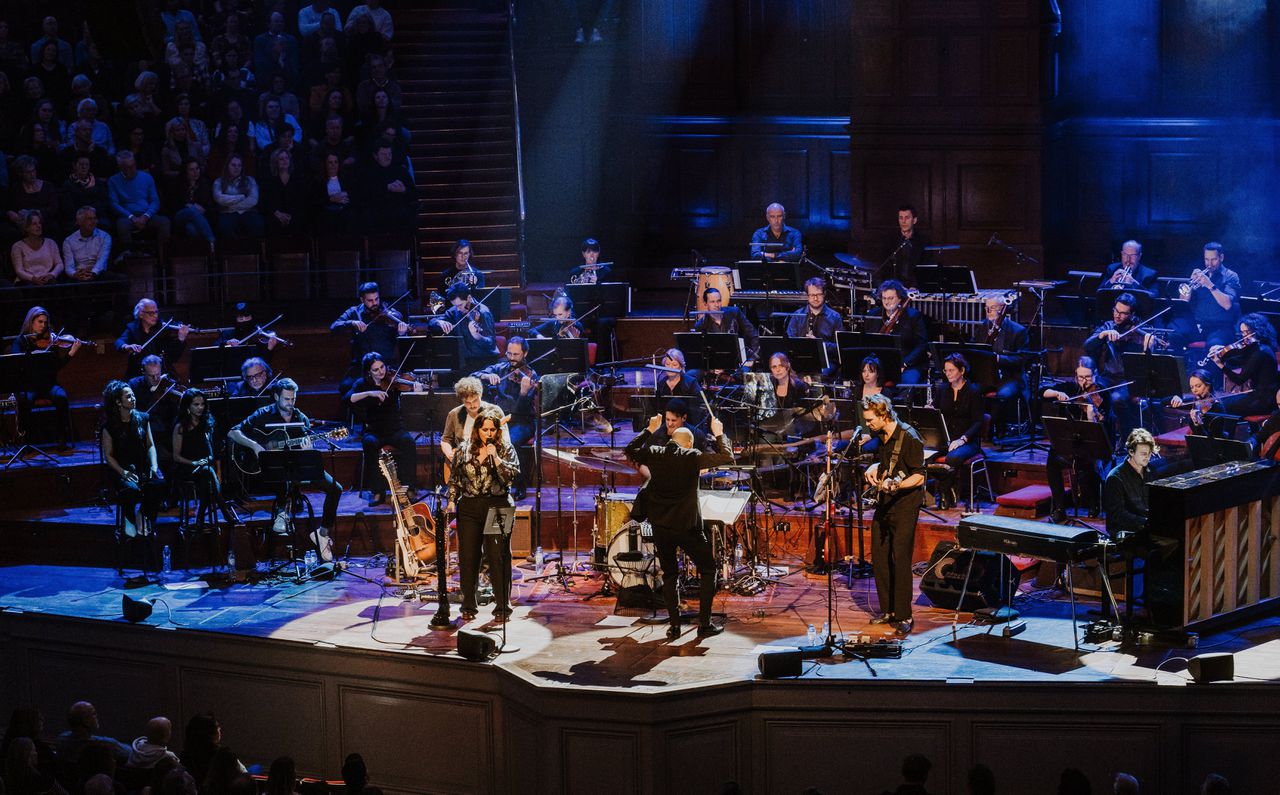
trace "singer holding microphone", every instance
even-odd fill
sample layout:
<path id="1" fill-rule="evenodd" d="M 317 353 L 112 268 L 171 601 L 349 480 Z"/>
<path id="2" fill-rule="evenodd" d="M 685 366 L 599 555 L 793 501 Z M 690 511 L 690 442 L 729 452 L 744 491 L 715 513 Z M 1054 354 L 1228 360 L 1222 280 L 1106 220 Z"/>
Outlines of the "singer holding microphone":
<path id="1" fill-rule="evenodd" d="M 449 485 L 449 497 L 457 511 L 459 576 L 462 599 L 461 613 L 465 622 L 477 617 L 477 586 L 482 553 L 488 563 L 494 598 L 494 621 L 505 624 L 511 616 L 510 596 L 512 577 L 512 559 L 509 533 L 495 521 L 496 511 L 514 507 L 510 491 L 519 473 L 519 465 L 515 449 L 502 435 L 503 415 L 499 409 L 484 408 L 475 419 L 470 436 L 463 441 L 454 454 Z"/>

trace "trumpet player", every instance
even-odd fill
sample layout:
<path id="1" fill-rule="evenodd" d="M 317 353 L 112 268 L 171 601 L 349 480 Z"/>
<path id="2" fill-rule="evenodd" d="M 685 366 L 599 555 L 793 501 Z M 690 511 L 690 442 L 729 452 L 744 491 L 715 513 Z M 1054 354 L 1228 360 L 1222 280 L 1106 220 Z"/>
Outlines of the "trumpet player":
<path id="1" fill-rule="evenodd" d="M 1240 279 L 1237 273 L 1224 266 L 1225 254 L 1221 243 L 1211 242 L 1204 245 L 1203 268 L 1195 269 L 1186 283 L 1179 287 L 1179 297 L 1190 302 L 1191 310 L 1190 322 L 1194 324 L 1194 328 L 1182 324 L 1179 329 L 1189 340 L 1205 341 L 1207 346 L 1224 345 L 1236 339 L 1236 328 L 1239 311 Z"/>
<path id="2" fill-rule="evenodd" d="M 1099 289 L 1101 290 L 1118 288 L 1137 289 L 1153 292 L 1157 285 L 1157 271 L 1141 264 L 1142 246 L 1137 240 L 1129 240 L 1122 244 L 1120 260 L 1112 263 L 1108 266 Z"/>

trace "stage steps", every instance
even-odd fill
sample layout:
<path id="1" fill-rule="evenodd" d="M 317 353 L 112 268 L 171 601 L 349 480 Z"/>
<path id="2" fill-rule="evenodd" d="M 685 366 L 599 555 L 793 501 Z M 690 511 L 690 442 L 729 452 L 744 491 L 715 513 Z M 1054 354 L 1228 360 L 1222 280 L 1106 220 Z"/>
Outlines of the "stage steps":
<path id="1" fill-rule="evenodd" d="M 520 286 L 521 280 L 519 253 L 518 184 L 514 102 L 506 14 L 478 10 L 461 2 L 457 8 L 399 11 L 396 18 L 395 73 L 404 91 L 402 112 L 413 138 L 410 153 L 421 201 L 417 230 L 424 287 L 437 288 L 438 274 L 450 265 L 449 251 L 458 239 L 469 239 L 474 247 L 473 264 L 487 273 L 486 286 Z"/>

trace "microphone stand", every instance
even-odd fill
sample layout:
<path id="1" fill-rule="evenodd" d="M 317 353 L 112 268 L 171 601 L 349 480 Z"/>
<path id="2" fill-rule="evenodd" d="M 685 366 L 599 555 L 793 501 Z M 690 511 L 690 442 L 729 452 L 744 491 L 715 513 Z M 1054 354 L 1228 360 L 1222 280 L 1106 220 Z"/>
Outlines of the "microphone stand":
<path id="1" fill-rule="evenodd" d="M 1023 264 L 1042 265 L 1039 260 L 1027 254 L 1020 249 L 1004 242 L 999 239 L 997 233 L 993 233 L 987 244 L 989 246 L 995 246 L 1003 249 L 1015 255 L 1018 264 Z"/>

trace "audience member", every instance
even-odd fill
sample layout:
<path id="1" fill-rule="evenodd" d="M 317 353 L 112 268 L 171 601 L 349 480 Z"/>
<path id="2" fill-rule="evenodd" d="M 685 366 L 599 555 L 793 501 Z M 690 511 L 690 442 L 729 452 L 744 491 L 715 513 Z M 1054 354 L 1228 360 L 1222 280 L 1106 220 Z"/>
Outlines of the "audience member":
<path id="1" fill-rule="evenodd" d="M 27 737 L 20 737 L 10 743 L 3 758 L 3 780 L 6 792 L 24 795 L 66 795 L 66 791 L 57 782 L 51 774 L 40 770 L 38 766 L 38 751 L 33 741 Z"/>
<path id="2" fill-rule="evenodd" d="M 62 260 L 67 277 L 77 281 L 91 281 L 100 277 L 106 272 L 109 265 L 112 242 L 110 236 L 98 227 L 98 210 L 92 205 L 86 204 L 78 208 L 75 214 L 76 230 L 66 237 L 62 244 Z"/>
<path id="3" fill-rule="evenodd" d="M 140 170 L 131 150 L 121 150 L 117 155 L 118 173 L 109 178 L 108 185 L 111 204 L 117 216 L 116 235 L 122 254 L 132 249 L 133 233 L 146 230 L 155 232 L 162 243 L 167 241 L 170 234 L 170 220 L 160 213 L 159 197 L 154 179 L 147 173 Z"/>
<path id="4" fill-rule="evenodd" d="M 261 211 L 269 235 L 307 234 L 307 217 L 310 198 L 303 175 L 294 173 L 292 155 L 287 150 L 277 150 L 271 157 L 268 172 L 260 187 Z"/>
<path id="5" fill-rule="evenodd" d="M 210 219 L 215 207 L 213 201 L 211 185 L 198 161 L 192 157 L 184 163 L 181 175 L 168 184 L 165 194 L 164 211 L 172 216 L 174 231 L 179 236 L 207 241 L 212 253 L 215 238 Z"/>
<path id="6" fill-rule="evenodd" d="M 318 231 L 341 234 L 351 232 L 355 227 L 355 211 L 352 204 L 351 180 L 343 172 L 337 155 L 331 152 L 325 158 L 321 178 L 317 181 Z"/>
<path id="7" fill-rule="evenodd" d="M 160 716 L 149 719 L 146 728 L 146 733 L 133 741 L 127 763 L 132 768 L 152 768 L 163 759 L 170 759 L 175 763 L 179 762 L 178 756 L 168 748 L 172 738 L 172 722 L 167 718 Z"/>
<path id="8" fill-rule="evenodd" d="M 93 140 L 94 122 L 84 119 L 79 119 L 71 125 L 70 141 L 59 150 L 59 158 L 61 166 L 60 175 L 67 176 L 73 172 L 75 159 L 86 156 L 90 162 L 90 170 L 98 179 L 107 180 L 115 171 L 114 157 L 108 154 L 105 148 L 101 147 Z"/>
<path id="9" fill-rule="evenodd" d="M 44 740 L 44 718 L 36 707 L 20 706 L 13 710 L 0 745 L 0 760 L 7 759 L 12 745 L 20 739 L 25 738 L 32 742 L 36 753 L 35 767 L 43 773 L 51 774 L 55 772 L 57 759 L 60 754 Z"/>
<path id="10" fill-rule="evenodd" d="M 373 108 L 375 91 L 382 90 L 386 92 L 393 106 L 399 107 L 402 99 L 402 92 L 399 83 L 390 76 L 388 60 L 385 56 L 375 55 L 368 59 L 369 75 L 358 83 L 356 93 L 356 101 L 357 109 L 362 117 L 369 114 Z"/>
<path id="11" fill-rule="evenodd" d="M 164 7 L 159 14 L 164 27 L 166 40 L 174 39 L 180 26 L 185 24 L 195 32 L 195 36 L 199 39 L 199 32 L 196 18 L 192 12 L 181 7 L 181 0 L 165 0 Z"/>
<path id="12" fill-rule="evenodd" d="M 212 188 L 213 201 L 219 210 L 216 224 L 218 238 L 260 240 L 263 235 L 263 220 L 257 209 L 259 195 L 257 183 L 254 178 L 243 173 L 243 162 L 239 156 L 233 154 L 228 158 L 222 174 L 214 182 Z"/>
<path id="13" fill-rule="evenodd" d="M 1130 774 L 1122 772 L 1118 772 L 1115 777 L 1113 783 L 1113 795 L 1139 795 L 1140 791 L 1139 783 L 1137 778 Z"/>
<path id="14" fill-rule="evenodd" d="M 122 128 L 124 148 L 133 153 L 138 170 L 150 174 L 154 169 L 159 157 L 159 147 L 156 141 L 152 140 L 145 123 L 134 121 Z M 117 159 L 123 150 L 117 149 Z"/>
<path id="15" fill-rule="evenodd" d="M 197 149 L 199 158 L 207 158 L 211 149 L 211 143 L 208 127 L 202 119 L 195 117 L 198 109 L 202 114 L 206 109 L 196 107 L 195 99 L 189 93 L 178 93 L 174 99 L 174 107 L 176 112 L 171 122 L 179 122 L 187 128 L 187 138 Z"/>
<path id="16" fill-rule="evenodd" d="M 272 73 L 280 71 L 287 75 L 287 79 L 291 81 L 298 73 L 298 39 L 285 31 L 285 18 L 279 11 L 274 11 L 269 15 L 267 31 L 255 37 L 253 45 L 253 69 L 260 79 L 268 79 Z"/>
<path id="17" fill-rule="evenodd" d="M 10 187 L 8 207 L 6 214 L 7 224 L 0 224 L 0 239 L 9 245 L 26 235 L 26 211 L 36 211 L 44 220 L 50 234 L 56 234 L 55 220 L 58 212 L 58 195 L 53 183 L 42 178 L 33 158 L 23 155 L 14 159 L 13 170 L 17 181 Z"/>
<path id="18" fill-rule="evenodd" d="M 130 752 L 130 747 L 113 738 L 97 734 L 100 729 L 99 719 L 95 707 L 88 701 L 79 701 L 71 705 L 67 718 L 68 729 L 59 734 L 54 743 L 54 747 L 60 760 L 67 764 L 76 764 L 84 748 L 94 743 L 100 743 L 110 750 L 112 758 L 121 763 L 126 761 Z"/>
<path id="19" fill-rule="evenodd" d="M 364 172 L 365 184 L 363 195 L 366 215 L 365 228 L 372 232 L 395 232 L 414 228 L 417 205 L 413 180 L 404 164 L 393 163 L 392 146 L 388 143 L 380 143 L 374 151 L 374 164 Z"/>
<path id="20" fill-rule="evenodd" d="M 55 282 L 65 269 L 61 254 L 55 240 L 45 237 L 42 214 L 35 210 L 26 210 L 23 214 L 22 226 L 24 237 L 11 247 L 10 256 L 12 266 L 19 284 L 34 285 L 47 285 Z"/>
<path id="21" fill-rule="evenodd" d="M 41 46 L 38 56 L 33 62 L 28 74 L 39 78 L 45 87 L 47 98 L 59 105 L 63 105 L 70 94 L 70 70 L 59 61 L 58 46 L 55 42 L 47 41 Z"/>
<path id="22" fill-rule="evenodd" d="M 296 795 L 298 785 L 295 762 L 290 756 L 280 756 L 273 760 L 270 766 L 264 795 Z"/>
<path id="23" fill-rule="evenodd" d="M 327 16 L 332 20 L 337 27 L 341 28 L 340 12 L 331 7 L 329 0 L 314 0 L 310 4 L 302 6 L 298 13 L 298 26 L 299 34 L 304 38 L 313 34 L 320 28 L 322 17 Z"/>
<path id="24" fill-rule="evenodd" d="M 349 32 L 353 29 L 356 19 L 362 15 L 368 15 L 375 29 L 387 42 L 391 41 L 394 35 L 394 26 L 392 16 L 382 5 L 381 0 L 367 0 L 364 4 L 357 5 L 351 11 L 347 18 L 346 28 Z"/>
<path id="25" fill-rule="evenodd" d="M 221 745 L 222 738 L 221 725 L 212 711 L 194 714 L 187 722 L 180 759 L 183 765 L 197 782 L 203 782 L 210 769 L 214 754 Z"/>
<path id="26" fill-rule="evenodd" d="M 33 43 L 30 48 L 30 60 L 33 64 L 39 60 L 40 53 L 45 43 L 50 42 L 56 44 L 58 53 L 58 60 L 68 70 L 72 68 L 74 62 L 73 57 L 73 50 L 70 44 L 59 37 L 59 26 L 57 17 L 47 16 L 42 20 L 42 36 Z"/>
<path id="27" fill-rule="evenodd" d="M 1056 795 L 1091 795 L 1092 791 L 1091 785 L 1088 779 L 1078 768 L 1065 768 L 1061 775 Z"/>
<path id="28" fill-rule="evenodd" d="M 901 771 L 903 779 L 903 783 L 890 793 L 884 795 L 928 795 L 925 785 L 932 765 L 927 758 L 918 754 L 908 755 L 903 761 Z"/>
<path id="29" fill-rule="evenodd" d="M 158 176 L 162 182 L 175 179 L 181 175 L 187 160 L 193 159 L 204 165 L 207 161 L 198 144 L 192 141 L 190 137 L 189 127 L 176 117 L 165 124 L 165 142 L 160 152 Z"/>

